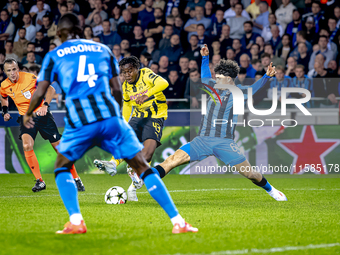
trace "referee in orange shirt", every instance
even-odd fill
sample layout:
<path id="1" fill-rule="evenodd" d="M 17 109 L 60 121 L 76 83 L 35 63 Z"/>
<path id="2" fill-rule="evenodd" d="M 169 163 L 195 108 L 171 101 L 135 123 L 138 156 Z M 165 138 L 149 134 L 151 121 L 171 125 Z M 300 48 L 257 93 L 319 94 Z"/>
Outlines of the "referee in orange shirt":
<path id="1" fill-rule="evenodd" d="M 54 88 L 50 86 L 47 91 L 45 101 L 39 106 L 35 112 L 36 116 L 34 119 L 35 124 L 34 128 L 29 129 L 24 126 L 22 117 L 27 111 L 33 94 L 36 90 L 36 83 L 37 77 L 31 73 L 19 72 L 18 62 L 14 59 L 6 59 L 4 63 L 4 71 L 8 78 L 1 83 L 0 92 L 1 96 L 2 114 L 4 121 L 9 121 L 11 117 L 8 111 L 8 96 L 11 97 L 16 105 L 20 115 L 17 122 L 20 124 L 20 134 L 19 139 L 21 139 L 23 143 L 23 148 L 26 160 L 30 168 L 36 179 L 36 183 L 32 190 L 33 192 L 37 192 L 46 189 L 46 185 L 41 176 L 39 164 L 33 149 L 35 139 L 38 131 L 44 139 L 49 141 L 55 150 L 57 151 L 56 146 L 59 144 L 61 137 L 52 115 L 48 109 L 49 104 L 51 101 L 55 92 Z M 71 172 L 79 191 L 85 191 L 84 186 L 78 175 L 73 164 Z"/>

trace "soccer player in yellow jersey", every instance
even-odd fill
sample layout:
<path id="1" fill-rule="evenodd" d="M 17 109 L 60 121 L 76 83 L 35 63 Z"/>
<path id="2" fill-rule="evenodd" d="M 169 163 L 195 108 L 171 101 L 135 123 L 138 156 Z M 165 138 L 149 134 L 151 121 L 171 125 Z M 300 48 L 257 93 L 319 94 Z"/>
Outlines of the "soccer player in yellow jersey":
<path id="1" fill-rule="evenodd" d="M 145 159 L 150 162 L 156 148 L 161 145 L 160 141 L 162 136 L 162 131 L 164 122 L 167 118 L 167 112 L 168 108 L 166 103 L 166 99 L 162 91 L 168 87 L 168 82 L 148 68 L 144 68 L 140 69 L 140 64 L 137 57 L 133 56 L 122 59 L 119 63 L 120 70 L 125 79 L 122 86 L 123 90 L 123 116 L 135 132 L 138 138 L 144 145 L 142 152 Z M 128 201 L 138 201 L 136 194 L 136 190 L 142 187 L 143 183 L 137 174 L 129 166 L 127 170 L 132 182 L 128 190 Z M 109 161 L 95 160 L 94 163 L 96 167 L 107 172 L 112 176 L 116 174 L 116 168 L 123 160 L 113 158 Z"/>

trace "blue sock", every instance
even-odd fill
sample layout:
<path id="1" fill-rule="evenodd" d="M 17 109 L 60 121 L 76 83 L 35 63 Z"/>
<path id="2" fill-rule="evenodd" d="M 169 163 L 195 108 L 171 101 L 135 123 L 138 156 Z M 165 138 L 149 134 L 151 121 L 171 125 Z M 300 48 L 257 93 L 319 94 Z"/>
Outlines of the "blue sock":
<path id="1" fill-rule="evenodd" d="M 157 173 L 156 174 L 157 170 L 152 168 L 153 169 L 148 169 L 148 170 L 141 174 L 141 177 L 144 181 L 144 183 L 147 189 L 150 194 L 158 203 L 168 215 L 170 219 L 178 215 L 179 214 L 177 209 L 173 202 L 171 197 L 167 189 Z"/>
<path id="2" fill-rule="evenodd" d="M 80 213 L 80 211 L 78 199 L 78 192 L 73 178 L 68 168 L 64 167 L 63 168 L 59 168 L 54 171 L 56 175 L 55 181 L 64 204 L 70 216 L 75 213 Z"/>
<path id="3" fill-rule="evenodd" d="M 270 184 L 266 179 L 265 176 L 264 178 L 263 176 L 261 181 L 256 183 L 256 182 L 253 181 L 254 184 L 264 189 L 268 192 L 270 192 L 272 190 L 272 186 Z"/>

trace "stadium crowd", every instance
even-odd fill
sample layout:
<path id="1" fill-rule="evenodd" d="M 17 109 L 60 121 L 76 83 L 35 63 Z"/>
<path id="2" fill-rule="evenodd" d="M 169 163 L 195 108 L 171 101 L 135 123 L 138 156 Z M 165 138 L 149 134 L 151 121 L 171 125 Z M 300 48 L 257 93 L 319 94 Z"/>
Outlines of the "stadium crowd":
<path id="1" fill-rule="evenodd" d="M 236 83 L 246 85 L 250 85 L 264 74 L 271 61 L 276 68 L 277 72 L 276 77 L 257 93 L 255 102 L 259 102 L 266 97 L 271 97 L 271 89 L 277 87 L 279 92 L 283 86 L 302 87 L 311 91 L 312 96 L 325 98 L 329 105 L 337 106 L 338 102 L 335 97 L 339 97 L 340 57 L 340 2 L 335 0 L 264 0 L 214 0 L 210 1 L 198 0 L 121 0 L 117 1 L 109 0 L 45 0 L 5 0 L 0 3 L 1 12 L 0 29 L 0 65 L 7 58 L 15 58 L 20 64 L 20 69 L 27 72 L 38 73 L 45 54 L 61 44 L 57 31 L 58 20 L 64 13 L 73 13 L 78 16 L 83 32 L 83 38 L 106 44 L 112 51 L 118 61 L 127 56 L 134 55 L 140 58 L 141 64 L 168 80 L 170 86 L 163 92 L 168 99 L 188 98 L 191 107 L 199 107 L 198 100 L 202 91 L 195 86 L 200 82 L 201 46 L 207 43 L 210 53 L 210 69 L 214 77 L 213 67 L 222 58 L 235 60 L 241 67 Z M 6 78 L 1 65 L 0 82 Z M 300 94 L 294 97 L 305 97 Z"/>

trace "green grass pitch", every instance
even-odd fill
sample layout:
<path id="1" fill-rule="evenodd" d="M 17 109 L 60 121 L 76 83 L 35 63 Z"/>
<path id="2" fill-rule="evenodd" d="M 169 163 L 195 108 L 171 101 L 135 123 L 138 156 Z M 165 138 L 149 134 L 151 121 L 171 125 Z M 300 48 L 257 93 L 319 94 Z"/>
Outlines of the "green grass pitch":
<path id="1" fill-rule="evenodd" d="M 61 236 L 53 233 L 62 228 L 69 218 L 58 194 L 53 175 L 43 175 L 48 189 L 39 193 L 34 193 L 30 190 L 34 186 L 33 175 L 0 175 L 0 254 L 80 254 L 213 254 L 340 254 L 340 178 L 335 175 L 327 176 L 314 176 L 310 175 L 298 176 L 266 176 L 270 183 L 286 194 L 289 202 L 277 202 L 267 195 L 265 191 L 252 184 L 249 180 L 232 175 L 209 178 L 196 178 L 188 176 L 170 175 L 163 179 L 182 216 L 194 226 L 199 228 L 199 232 L 177 235 L 171 234 L 172 225 L 166 214 L 150 196 L 144 187 L 138 192 L 139 202 L 129 202 L 123 205 L 107 205 L 104 201 L 104 194 L 111 186 L 121 186 L 126 190 L 131 182 L 127 174 L 113 177 L 107 175 L 80 175 L 87 191 L 79 194 L 81 210 L 88 228 L 88 233 L 81 235 L 69 235 Z"/>

